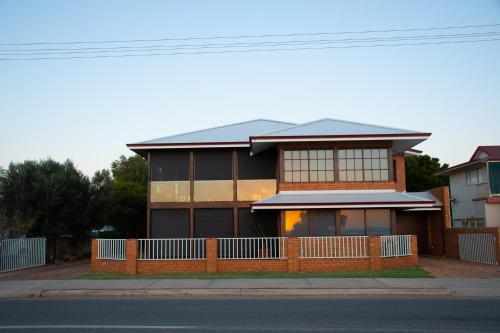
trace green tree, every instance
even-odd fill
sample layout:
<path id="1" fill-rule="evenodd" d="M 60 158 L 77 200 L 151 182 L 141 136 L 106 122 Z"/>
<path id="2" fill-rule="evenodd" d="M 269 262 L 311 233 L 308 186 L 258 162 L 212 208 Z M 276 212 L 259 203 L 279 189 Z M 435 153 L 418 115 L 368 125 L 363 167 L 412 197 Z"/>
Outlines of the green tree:
<path id="1" fill-rule="evenodd" d="M 104 169 L 95 172 L 90 182 L 90 186 L 89 190 L 90 194 L 87 211 L 89 219 L 92 221 L 92 226 L 96 228 L 101 228 L 110 224 L 110 211 L 112 207 L 110 199 L 112 183 L 112 178 L 109 170 Z"/>
<path id="2" fill-rule="evenodd" d="M 120 158 L 112 163 L 112 171 L 113 177 L 110 194 L 112 209 L 110 219 L 112 224 L 123 237 L 132 238 L 145 237 L 146 233 L 147 188 L 147 161 L 141 157 L 137 155 L 130 157 L 120 156 Z"/>
<path id="3" fill-rule="evenodd" d="M 3 230 L 8 232 L 10 237 L 14 237 L 24 234 L 49 237 L 59 237 L 63 235 L 69 235 L 79 238 L 85 237 L 90 225 L 86 212 L 87 205 L 89 198 L 89 180 L 74 165 L 70 160 L 60 163 L 49 159 L 38 161 L 27 161 L 19 163 L 11 163 L 6 170 L 0 170 L 0 194 L 2 211 L 1 215 L 5 225 Z"/>
<path id="4" fill-rule="evenodd" d="M 428 190 L 432 188 L 447 185 L 449 185 L 449 180 L 447 176 L 436 176 L 435 174 L 448 168 L 448 164 L 441 164 L 438 158 L 428 156 L 427 155 L 406 157 L 405 161 L 406 177 L 406 185 L 407 191 L 415 191 L 415 192 Z"/>

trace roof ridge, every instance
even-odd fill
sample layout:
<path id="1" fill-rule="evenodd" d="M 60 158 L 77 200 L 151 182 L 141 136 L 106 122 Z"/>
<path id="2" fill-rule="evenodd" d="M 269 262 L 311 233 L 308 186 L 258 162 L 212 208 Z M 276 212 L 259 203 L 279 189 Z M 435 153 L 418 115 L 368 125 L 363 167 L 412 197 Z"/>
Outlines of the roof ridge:
<path id="1" fill-rule="evenodd" d="M 357 122 L 334 118 L 330 118 L 326 117 L 327 118 L 323 118 L 308 122 L 291 126 L 290 127 L 274 131 L 263 134 L 264 135 L 269 135 L 275 133 L 277 133 L 291 129 L 312 124 L 313 123 L 319 122 L 327 120 L 332 121 L 342 122 L 344 123 L 360 125 L 376 127 L 386 129 L 388 129 L 404 131 L 412 133 L 418 133 L 418 131 L 411 130 L 400 128 L 380 125 L 368 123 Z"/>
<path id="2" fill-rule="evenodd" d="M 152 141 L 163 139 L 168 139 L 173 138 L 179 136 L 192 134 L 210 130 L 218 129 L 236 125 L 238 125 L 255 122 L 258 121 L 264 121 L 281 123 L 288 124 L 293 124 L 286 122 L 282 121 L 278 121 L 267 119 L 262 118 L 258 118 L 256 119 L 239 122 L 223 125 L 216 126 L 208 128 L 190 131 L 171 135 L 152 139 L 141 142 L 142 143 L 146 143 Z"/>

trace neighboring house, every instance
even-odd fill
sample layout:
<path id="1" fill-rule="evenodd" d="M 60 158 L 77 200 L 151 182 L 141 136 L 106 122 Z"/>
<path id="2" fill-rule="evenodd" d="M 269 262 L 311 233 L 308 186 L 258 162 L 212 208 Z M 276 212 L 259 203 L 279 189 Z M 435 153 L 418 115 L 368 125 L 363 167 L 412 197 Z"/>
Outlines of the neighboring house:
<path id="1" fill-rule="evenodd" d="M 404 152 L 414 153 L 413 147 L 428 138 L 431 134 L 380 126 L 330 119 L 324 119 L 302 124 L 297 124 L 259 119 L 126 145 L 149 161 L 147 234 L 152 238 L 302 236 L 417 234 L 419 238 L 419 253 L 443 253 L 443 229 L 450 223 L 445 220 L 449 215 L 442 212 L 442 200 L 449 195 L 442 189 L 431 192 L 407 193 L 405 186 Z"/>
<path id="2" fill-rule="evenodd" d="M 473 154 L 469 161 L 452 167 L 438 174 L 441 175 L 449 175 L 450 179 L 450 196 L 453 227 L 500 227 L 500 146 L 479 146 Z"/>

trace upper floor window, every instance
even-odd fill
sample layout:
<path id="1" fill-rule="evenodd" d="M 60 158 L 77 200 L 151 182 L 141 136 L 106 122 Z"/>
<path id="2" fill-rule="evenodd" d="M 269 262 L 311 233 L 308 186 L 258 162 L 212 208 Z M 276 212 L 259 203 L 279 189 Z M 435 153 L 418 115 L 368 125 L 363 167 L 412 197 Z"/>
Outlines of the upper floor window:
<path id="1" fill-rule="evenodd" d="M 389 165 L 388 152 L 386 148 L 380 149 L 339 149 L 338 152 L 339 174 L 339 181 L 389 181 Z"/>
<path id="2" fill-rule="evenodd" d="M 333 149 L 326 150 L 284 150 L 284 174 L 285 182 L 319 182 L 334 181 L 334 168 Z"/>
<path id="3" fill-rule="evenodd" d="M 480 184 L 486 182 L 486 169 L 484 168 L 476 168 L 478 169 L 471 170 L 466 172 L 466 183 L 467 185 L 471 185 Z"/>

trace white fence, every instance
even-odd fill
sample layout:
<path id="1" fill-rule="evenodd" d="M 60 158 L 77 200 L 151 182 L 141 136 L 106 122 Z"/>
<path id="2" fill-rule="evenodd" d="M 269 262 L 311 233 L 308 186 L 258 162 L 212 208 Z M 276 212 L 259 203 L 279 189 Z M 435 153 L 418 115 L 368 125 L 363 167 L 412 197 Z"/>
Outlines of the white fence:
<path id="1" fill-rule="evenodd" d="M 332 237 L 299 237 L 300 241 L 300 258 L 363 258 L 368 257 L 368 253 L 367 249 L 368 245 L 368 236 L 336 236 Z"/>
<path id="2" fill-rule="evenodd" d="M 125 245 L 126 247 L 125 239 L 98 239 L 98 253 L 97 258 L 100 259 L 121 260 L 125 260 L 125 254 L 126 250 Z"/>
<path id="3" fill-rule="evenodd" d="M 0 241 L 0 273 L 10 271 L 32 267 L 45 265 L 46 242 L 46 238 L 23 238 L 21 239 L 9 239 Z"/>
<path id="4" fill-rule="evenodd" d="M 411 246 L 411 235 L 394 235 L 390 236 L 380 236 L 381 246 L 381 257 L 391 257 L 408 256 L 412 255 Z"/>
<path id="5" fill-rule="evenodd" d="M 287 246 L 285 237 L 264 237 L 260 238 L 218 238 L 218 259 L 282 259 L 287 257 L 286 248 Z"/>
<path id="6" fill-rule="evenodd" d="M 465 261 L 469 261 L 487 264 L 497 265 L 496 250 L 496 236 L 493 234 L 459 234 L 458 236 L 460 259 Z"/>
<path id="7" fill-rule="evenodd" d="M 180 238 L 178 239 L 138 239 L 139 255 L 139 260 L 175 260 L 206 259 L 206 238 Z"/>

